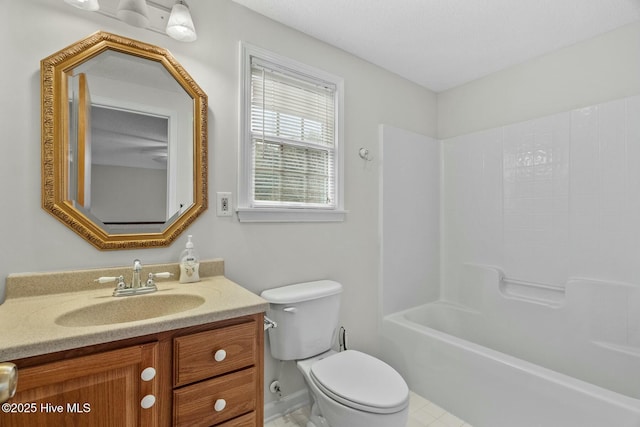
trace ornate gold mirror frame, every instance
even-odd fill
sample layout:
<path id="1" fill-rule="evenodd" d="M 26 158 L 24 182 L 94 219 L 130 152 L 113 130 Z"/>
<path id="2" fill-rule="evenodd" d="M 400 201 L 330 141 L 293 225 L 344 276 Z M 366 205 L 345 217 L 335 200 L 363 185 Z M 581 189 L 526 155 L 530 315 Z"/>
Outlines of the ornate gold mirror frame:
<path id="1" fill-rule="evenodd" d="M 166 49 L 127 38 L 104 32 L 98 32 L 46 58 L 41 61 L 42 167 L 42 206 L 47 211 L 97 248 L 111 250 L 167 246 L 181 234 L 207 207 L 207 96 L 181 65 L 172 56 Z M 161 64 L 184 90 L 193 101 L 193 203 L 165 223 L 163 231 L 153 232 L 111 233 L 84 211 L 78 208 L 74 196 L 69 194 L 70 167 L 69 126 L 70 117 L 68 77 L 73 74 L 75 68 L 105 51 L 114 51 Z"/>

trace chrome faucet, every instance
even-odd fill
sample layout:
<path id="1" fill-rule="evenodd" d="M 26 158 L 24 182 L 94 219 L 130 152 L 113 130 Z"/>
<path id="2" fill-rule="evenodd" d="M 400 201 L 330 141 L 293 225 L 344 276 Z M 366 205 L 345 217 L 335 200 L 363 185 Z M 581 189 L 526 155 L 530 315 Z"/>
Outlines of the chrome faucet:
<path id="1" fill-rule="evenodd" d="M 140 288 L 141 284 L 140 276 L 142 269 L 142 265 L 139 259 L 135 259 L 133 263 L 133 273 L 131 283 L 131 288 L 135 289 Z"/>
<path id="2" fill-rule="evenodd" d="M 117 297 L 143 294 L 150 293 L 157 291 L 157 287 L 155 283 L 154 279 L 159 278 L 170 278 L 173 274 L 168 272 L 156 273 L 149 273 L 146 281 L 141 280 L 142 263 L 139 259 L 135 259 L 133 263 L 133 270 L 131 284 L 127 285 L 122 275 L 117 277 L 101 277 L 95 280 L 96 282 L 100 283 L 117 282 L 116 286 L 113 292 L 113 296 Z"/>

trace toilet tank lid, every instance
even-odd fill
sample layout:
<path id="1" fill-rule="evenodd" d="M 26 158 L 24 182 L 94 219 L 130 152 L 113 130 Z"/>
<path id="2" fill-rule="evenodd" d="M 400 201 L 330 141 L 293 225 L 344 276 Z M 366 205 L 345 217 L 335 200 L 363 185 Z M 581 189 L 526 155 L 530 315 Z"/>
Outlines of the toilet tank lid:
<path id="1" fill-rule="evenodd" d="M 312 300 L 341 293 L 342 289 L 342 285 L 337 282 L 329 280 L 316 281 L 294 284 L 266 290 L 261 293 L 261 297 L 270 303 L 279 304 L 286 304 L 295 303 Z"/>

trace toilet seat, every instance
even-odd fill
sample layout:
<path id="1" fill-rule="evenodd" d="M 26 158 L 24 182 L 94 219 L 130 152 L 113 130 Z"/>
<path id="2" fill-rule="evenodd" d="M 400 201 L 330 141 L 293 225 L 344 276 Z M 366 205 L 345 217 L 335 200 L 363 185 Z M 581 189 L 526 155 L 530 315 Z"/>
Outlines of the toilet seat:
<path id="1" fill-rule="evenodd" d="M 409 393 L 408 386 L 400 375 L 390 366 L 382 361 L 364 353 L 353 350 L 348 350 L 333 355 L 313 363 L 310 370 L 310 377 L 320 390 L 331 398 L 354 409 L 375 413 L 384 414 L 394 413 L 402 410 L 408 405 Z"/>

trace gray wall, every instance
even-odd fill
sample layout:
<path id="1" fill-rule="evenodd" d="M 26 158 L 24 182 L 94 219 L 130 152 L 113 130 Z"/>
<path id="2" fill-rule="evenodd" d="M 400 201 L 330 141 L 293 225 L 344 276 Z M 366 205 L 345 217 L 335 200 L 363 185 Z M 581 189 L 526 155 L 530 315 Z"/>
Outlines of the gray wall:
<path id="1" fill-rule="evenodd" d="M 345 288 L 341 323 L 348 329 L 350 346 L 377 354 L 378 262 L 378 162 L 365 163 L 358 157 L 358 148 L 365 146 L 378 158 L 378 124 L 384 123 L 430 136 L 436 136 L 436 97 L 433 93 L 355 57 L 260 16 L 227 0 L 191 0 L 199 38 L 194 44 L 184 44 L 157 33 L 132 27 L 104 16 L 75 9 L 58 0 L 5 1 L 0 33 L 3 44 L 3 65 L 1 69 L 0 144 L 5 165 L 0 170 L 0 194 L 7 206 L 2 212 L 0 276 L 17 273 L 128 265 L 135 257 L 149 263 L 177 261 L 187 235 L 168 248 L 99 252 L 40 207 L 40 85 L 39 68 L 41 59 L 98 30 L 104 30 L 168 48 L 209 96 L 209 198 L 212 207 L 187 230 L 203 258 L 224 257 L 227 277 L 257 293 L 267 288 L 295 282 L 326 278 L 342 282 Z M 343 77 L 345 81 L 345 206 L 350 211 L 345 222 L 334 224 L 239 224 L 235 217 L 221 218 L 215 216 L 214 201 L 216 191 L 237 191 L 238 135 L 238 56 L 240 39 Z M 303 389 L 303 383 L 293 364 L 286 364 L 281 377 L 284 394 Z M 266 382 L 279 373 L 279 365 L 267 355 L 266 364 Z M 273 399 L 267 391 L 266 401 Z"/>
<path id="2" fill-rule="evenodd" d="M 640 23 L 634 23 L 593 38 L 556 51 L 438 94 L 438 138 L 443 139 L 513 123 L 609 101 L 640 93 Z"/>

